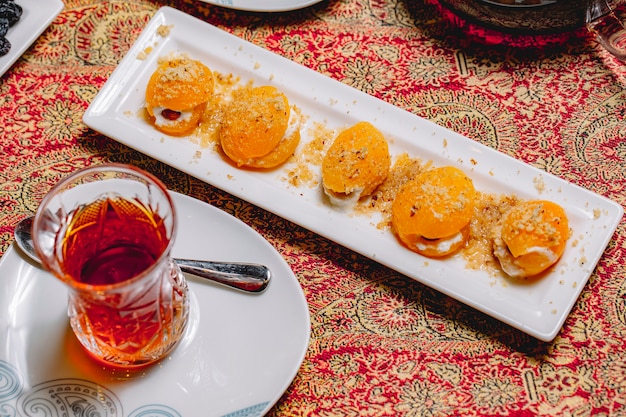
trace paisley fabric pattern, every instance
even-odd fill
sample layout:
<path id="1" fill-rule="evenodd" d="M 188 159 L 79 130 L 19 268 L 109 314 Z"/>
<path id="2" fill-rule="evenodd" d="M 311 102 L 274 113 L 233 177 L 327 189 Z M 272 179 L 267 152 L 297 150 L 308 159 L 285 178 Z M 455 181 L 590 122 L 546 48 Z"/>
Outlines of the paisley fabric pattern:
<path id="1" fill-rule="evenodd" d="M 161 178 L 169 188 L 208 202 L 243 220 L 262 234 L 287 260 L 303 287 L 312 316 L 311 345 L 298 375 L 269 415 L 358 416 L 611 416 L 626 415 L 626 231 L 622 222 L 562 330 L 552 343 L 543 343 L 336 244 L 89 130 L 80 120 L 86 108 L 156 10 L 169 4 L 271 51 L 593 191 L 626 206 L 626 66 L 601 49 L 589 35 L 573 36 L 559 48 L 530 49 L 477 45 L 428 0 L 327 0 L 303 10 L 277 14 L 239 12 L 192 0 L 65 0 L 66 9 L 0 81 L 0 149 L 0 254 L 5 253 L 13 238 L 12 226 L 33 211 L 52 184 L 78 168 L 110 161 L 136 164 Z"/>

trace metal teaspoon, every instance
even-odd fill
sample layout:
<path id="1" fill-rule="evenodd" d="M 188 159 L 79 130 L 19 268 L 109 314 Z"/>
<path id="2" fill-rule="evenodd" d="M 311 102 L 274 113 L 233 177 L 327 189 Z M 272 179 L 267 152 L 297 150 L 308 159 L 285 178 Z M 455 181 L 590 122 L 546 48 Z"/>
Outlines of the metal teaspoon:
<path id="1" fill-rule="evenodd" d="M 175 258 L 174 260 L 183 272 L 243 291 L 256 293 L 264 291 L 269 283 L 271 275 L 269 268 L 264 265 L 252 263 L 225 262 L 203 261 L 183 259 Z M 41 262 L 34 250 L 31 232 L 34 218 L 31 216 L 22 220 L 16 225 L 14 234 L 17 246 L 34 262 L 41 264 Z"/>

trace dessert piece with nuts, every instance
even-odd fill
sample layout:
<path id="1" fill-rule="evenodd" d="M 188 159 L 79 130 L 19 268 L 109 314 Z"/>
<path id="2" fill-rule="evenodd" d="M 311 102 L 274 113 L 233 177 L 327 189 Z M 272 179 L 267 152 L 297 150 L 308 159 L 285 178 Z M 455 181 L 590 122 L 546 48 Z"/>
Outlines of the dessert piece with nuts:
<path id="1" fill-rule="evenodd" d="M 287 97 L 273 86 L 262 86 L 258 87 L 245 87 L 235 92 L 230 102 L 224 106 L 219 132 L 220 144 L 225 154 L 239 167 L 262 168 L 266 169 L 273 168 L 283 163 L 295 152 L 300 140 L 300 134 L 298 118 L 290 107 Z"/>
<path id="2" fill-rule="evenodd" d="M 514 207 L 504 216 L 499 232 L 494 241 L 494 254 L 498 259 L 503 270 L 511 277 L 521 278 L 535 276 L 546 270 L 557 262 L 563 253 L 569 236 L 569 225 L 568 218 L 563 208 L 554 202 L 542 200 L 523 201 Z"/>
<path id="3" fill-rule="evenodd" d="M 160 59 L 156 70 L 149 79 L 146 91 L 146 109 L 154 126 L 159 130 L 167 134 L 178 136 L 189 134 L 196 128 L 207 106 L 209 100 L 214 90 L 214 81 L 212 71 L 201 62 L 184 56 L 170 58 L 164 58 Z"/>
<path id="4" fill-rule="evenodd" d="M 376 188 L 388 177 L 391 161 L 386 139 L 378 129 L 368 122 L 362 121 L 340 132 L 335 139 L 324 156 L 322 163 L 322 181 L 323 189 L 333 205 L 341 207 L 352 206 L 361 198 L 371 195 Z"/>
<path id="5" fill-rule="evenodd" d="M 407 248 L 428 257 L 442 257 L 452 254 L 465 245 L 469 236 L 469 227 L 474 211 L 476 193 L 472 180 L 460 169 L 450 166 L 445 166 L 427 170 L 403 186 L 395 197 L 392 207 L 392 228 L 399 239 Z"/>

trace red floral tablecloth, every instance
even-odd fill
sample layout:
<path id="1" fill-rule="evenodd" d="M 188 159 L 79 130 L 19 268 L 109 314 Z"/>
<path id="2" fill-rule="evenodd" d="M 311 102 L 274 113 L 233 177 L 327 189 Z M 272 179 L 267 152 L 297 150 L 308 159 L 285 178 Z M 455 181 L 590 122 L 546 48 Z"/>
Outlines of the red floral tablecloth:
<path id="1" fill-rule="evenodd" d="M 306 9 L 276 14 L 240 12 L 192 0 L 178 1 L 65 0 L 65 10 L 0 81 L 0 254 L 5 253 L 13 240 L 13 224 L 35 210 L 43 195 L 61 178 L 79 168 L 110 161 L 135 164 L 161 177 L 169 188 L 210 203 L 239 218 L 261 233 L 283 255 L 302 285 L 311 313 L 311 341 L 301 370 L 269 415 L 370 416 L 611 416 L 626 415 L 626 278 L 624 222 L 620 225 L 559 335 L 550 343 L 541 342 L 364 257 L 137 152 L 87 128 L 81 121 L 84 111 L 154 13 L 163 5 L 173 6 L 287 58 L 609 198 L 624 206 L 626 183 L 626 65 L 604 52 L 591 37 L 577 36 L 559 49 L 533 51 L 479 46 L 452 29 L 433 6 L 421 0 L 327 0 Z"/>

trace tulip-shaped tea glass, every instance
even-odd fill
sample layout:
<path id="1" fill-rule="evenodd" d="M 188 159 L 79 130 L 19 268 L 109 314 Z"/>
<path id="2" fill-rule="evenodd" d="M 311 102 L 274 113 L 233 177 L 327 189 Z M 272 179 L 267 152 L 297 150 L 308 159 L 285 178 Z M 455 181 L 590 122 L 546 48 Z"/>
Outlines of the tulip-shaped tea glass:
<path id="1" fill-rule="evenodd" d="M 604 46 L 607 50 L 620 59 L 626 61 L 626 0 L 590 0 L 587 11 L 586 18 L 587 27 L 591 32 L 595 33 L 600 44 Z"/>
<path id="2" fill-rule="evenodd" d="M 73 332 L 86 350 L 95 358 L 109 365 L 120 367 L 139 367 L 155 362 L 170 352 L 182 335 L 186 326 L 189 308 L 186 280 L 170 254 L 176 231 L 176 215 L 173 203 L 164 185 L 155 177 L 132 166 L 117 164 L 107 164 L 80 170 L 61 181 L 45 196 L 36 214 L 33 229 L 34 247 L 45 268 L 69 287 L 68 313 Z"/>

